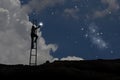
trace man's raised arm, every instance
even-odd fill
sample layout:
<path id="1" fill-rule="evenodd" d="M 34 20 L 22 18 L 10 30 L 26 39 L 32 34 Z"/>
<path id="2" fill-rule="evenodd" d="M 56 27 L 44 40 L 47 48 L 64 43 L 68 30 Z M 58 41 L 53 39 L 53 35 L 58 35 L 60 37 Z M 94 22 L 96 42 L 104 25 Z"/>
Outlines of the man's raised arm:
<path id="1" fill-rule="evenodd" d="M 40 28 L 41 28 L 40 24 L 37 28 L 37 29 Z"/>

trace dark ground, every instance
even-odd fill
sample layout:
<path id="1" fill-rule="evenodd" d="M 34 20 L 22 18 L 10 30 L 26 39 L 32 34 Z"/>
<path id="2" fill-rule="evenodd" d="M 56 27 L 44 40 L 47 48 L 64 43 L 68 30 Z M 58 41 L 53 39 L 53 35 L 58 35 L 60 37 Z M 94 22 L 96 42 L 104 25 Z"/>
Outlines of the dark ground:
<path id="1" fill-rule="evenodd" d="M 0 72 L 1 76 L 3 76 L 9 78 L 9 77 L 16 78 L 24 78 L 22 77 L 35 78 L 41 79 L 44 80 L 41 78 L 47 79 L 47 78 L 51 80 L 52 79 L 56 79 L 56 80 L 69 78 L 74 80 L 78 79 L 79 80 L 120 80 L 120 61 L 119 59 L 117 60 L 96 60 L 80 61 L 56 61 L 52 63 L 46 63 L 42 65 L 35 66 L 21 65 L 5 65 L 1 64 L 0 67 Z"/>

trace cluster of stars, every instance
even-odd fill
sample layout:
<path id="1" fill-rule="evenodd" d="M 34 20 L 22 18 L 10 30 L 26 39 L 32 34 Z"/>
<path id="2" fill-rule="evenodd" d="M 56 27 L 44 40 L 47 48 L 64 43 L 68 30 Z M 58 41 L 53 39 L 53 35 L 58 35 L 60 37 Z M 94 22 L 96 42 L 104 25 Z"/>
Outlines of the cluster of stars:
<path id="1" fill-rule="evenodd" d="M 98 48 L 103 49 L 108 48 L 108 47 L 107 43 L 103 40 L 101 36 L 103 35 L 103 32 L 99 32 L 98 29 L 98 27 L 94 24 L 90 24 L 90 26 L 88 26 L 88 30 L 87 30 L 83 27 L 82 26 L 81 31 L 86 31 L 86 34 L 85 32 L 84 37 L 90 39 L 92 43 L 96 45 Z"/>
<path id="2" fill-rule="evenodd" d="M 108 48 L 108 46 L 106 42 L 102 39 L 101 35 L 103 35 L 103 33 L 98 31 L 98 27 L 94 24 L 91 24 L 89 27 L 89 34 L 91 39 L 93 43 L 94 44 L 98 46 L 98 48 L 103 49 Z"/>

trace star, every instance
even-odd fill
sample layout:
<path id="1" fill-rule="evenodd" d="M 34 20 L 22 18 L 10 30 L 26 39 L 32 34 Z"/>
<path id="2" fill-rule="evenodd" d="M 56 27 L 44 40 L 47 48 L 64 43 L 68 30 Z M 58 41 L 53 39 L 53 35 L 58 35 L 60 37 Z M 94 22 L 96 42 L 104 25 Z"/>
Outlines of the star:
<path id="1" fill-rule="evenodd" d="M 110 53 L 113 54 L 114 52 L 115 51 L 111 50 Z"/>
<path id="2" fill-rule="evenodd" d="M 51 12 L 51 15 L 54 15 L 55 13 L 56 12 Z"/>
<path id="3" fill-rule="evenodd" d="M 84 31 L 84 28 L 81 28 L 82 31 Z"/>
<path id="4" fill-rule="evenodd" d="M 102 43 L 102 47 L 104 48 L 108 48 L 106 43 Z"/>
<path id="5" fill-rule="evenodd" d="M 98 56 L 94 56 L 97 58 L 98 58 Z"/>
<path id="6" fill-rule="evenodd" d="M 76 5 L 73 7 L 76 9 L 78 9 L 78 6 Z"/>
<path id="7" fill-rule="evenodd" d="M 43 26 L 43 22 L 40 22 L 39 24 L 42 28 Z"/>
<path id="8" fill-rule="evenodd" d="M 100 34 L 103 35 L 102 31 Z"/>
<path id="9" fill-rule="evenodd" d="M 97 33 L 97 36 L 101 35 L 99 34 L 101 33 Z"/>
<path id="10" fill-rule="evenodd" d="M 88 38 L 88 34 L 85 34 L 85 38 Z"/>
<path id="11" fill-rule="evenodd" d="M 92 33 L 95 33 L 96 31 L 96 29 L 92 29 Z"/>
<path id="12" fill-rule="evenodd" d="M 107 13 L 111 14 L 113 12 L 110 11 Z"/>
<path id="13" fill-rule="evenodd" d="M 96 40 L 99 44 L 101 40 L 99 39 Z"/>

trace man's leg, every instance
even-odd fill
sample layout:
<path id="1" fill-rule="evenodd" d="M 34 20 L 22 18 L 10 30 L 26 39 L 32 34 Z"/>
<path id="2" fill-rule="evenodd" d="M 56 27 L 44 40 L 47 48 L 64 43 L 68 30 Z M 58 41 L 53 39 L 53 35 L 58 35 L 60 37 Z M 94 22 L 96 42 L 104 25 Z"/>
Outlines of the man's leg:
<path id="1" fill-rule="evenodd" d="M 34 46 L 33 40 L 35 39 L 31 38 L 32 39 L 31 42 L 31 50 L 32 48 L 33 50 Z"/>
<path id="2" fill-rule="evenodd" d="M 35 35 L 35 42 L 37 42 L 38 37 L 39 36 Z"/>

